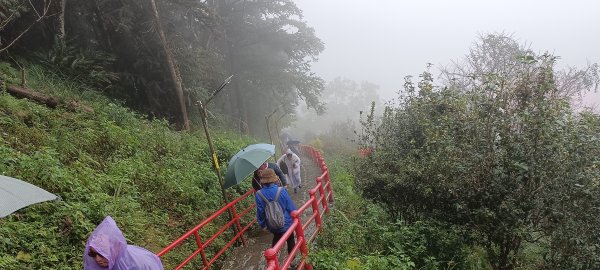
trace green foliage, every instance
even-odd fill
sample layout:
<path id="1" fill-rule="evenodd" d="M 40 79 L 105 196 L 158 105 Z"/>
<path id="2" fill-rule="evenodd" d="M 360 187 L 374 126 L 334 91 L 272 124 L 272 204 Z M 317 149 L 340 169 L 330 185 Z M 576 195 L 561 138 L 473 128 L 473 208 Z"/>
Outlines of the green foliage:
<path id="1" fill-rule="evenodd" d="M 88 235 L 107 214 L 116 220 L 129 242 L 156 252 L 223 205 L 217 178 L 212 170 L 208 148 L 203 132 L 178 133 L 171 130 L 167 122 L 158 120 L 150 121 L 103 97 L 81 85 L 64 81 L 38 67 L 28 67 L 30 83 L 42 89 L 51 89 L 53 95 L 74 97 L 86 96 L 94 113 L 72 113 L 59 108 L 52 109 L 21 99 L 16 99 L 5 93 L 0 94 L 0 165 L 1 174 L 25 180 L 60 196 L 60 201 L 39 204 L 21 210 L 0 221 L 0 269 L 81 269 L 84 245 Z M 240 148 L 249 143 L 250 139 L 222 132 L 215 135 L 215 142 L 220 160 L 225 161 Z M 171 267 L 170 263 L 185 256 L 184 251 L 174 251 L 164 267 Z"/>
<path id="2" fill-rule="evenodd" d="M 346 158 L 327 157 L 328 167 L 332 175 L 336 202 L 331 214 L 327 216 L 323 232 L 318 238 L 310 259 L 316 269 L 485 269 L 479 262 L 479 257 L 472 255 L 473 251 L 466 243 L 463 238 L 464 233 L 457 230 L 450 229 L 444 224 L 432 222 L 418 222 L 410 224 L 403 222 L 394 222 L 390 217 L 381 207 L 367 201 L 354 191 L 353 186 L 354 176 L 349 170 L 352 163 Z"/>
<path id="3" fill-rule="evenodd" d="M 482 246 L 493 269 L 511 269 L 521 265 L 524 245 L 541 247 L 544 251 L 527 254 L 532 265 L 553 269 L 589 269 L 598 267 L 598 233 L 592 229 L 600 224 L 598 189 L 600 142 L 597 138 L 600 117 L 592 112 L 577 113 L 569 105 L 569 93 L 555 85 L 554 56 L 526 54 L 519 60 L 497 69 L 495 73 L 473 74 L 470 82 L 462 77 L 449 87 L 434 87 L 431 74 L 425 71 L 416 87 L 409 79 L 405 85 L 406 91 L 398 106 L 386 108 L 379 122 L 372 118 L 362 122 L 365 132 L 361 144 L 374 147 L 374 154 L 356 163 L 356 185 L 365 196 L 384 206 L 386 211 L 394 217 L 415 224 L 423 220 L 435 220 L 447 228 L 455 228 L 468 234 L 463 242 Z M 508 56 L 504 55 L 496 59 L 481 60 L 484 64 L 497 68 L 493 63 Z M 484 45 L 501 46 L 504 39 L 493 39 L 496 43 L 484 39 Z"/>
<path id="4" fill-rule="evenodd" d="M 240 1 L 236 2 L 220 1 L 215 8 L 223 22 L 220 27 L 227 37 L 219 50 L 227 60 L 226 65 L 227 72 L 237 75 L 228 90 L 229 94 L 220 96 L 217 101 L 222 104 L 227 113 L 247 123 L 252 134 L 266 135 L 263 118 L 275 109 L 279 108 L 279 113 L 293 114 L 294 109 L 302 99 L 307 107 L 320 111 L 324 109 L 320 94 L 324 86 L 323 80 L 310 71 L 310 66 L 324 47 L 322 41 L 316 37 L 314 30 L 302 19 L 302 12 L 292 0 L 268 0 L 264 1 Z"/>
<path id="5" fill-rule="evenodd" d="M 79 48 L 71 42 L 56 38 L 53 46 L 48 52 L 35 54 L 40 60 L 39 62 L 63 78 L 94 87 L 103 88 L 110 87 L 110 85 L 118 80 L 118 75 L 110 71 L 110 67 L 116 60 L 114 56 L 105 52 Z"/>
<path id="6" fill-rule="evenodd" d="M 0 80 L 4 82 L 5 84 L 8 83 L 12 83 L 16 82 L 18 77 L 15 75 L 18 74 L 17 70 L 12 67 L 9 63 L 4 62 L 0 62 Z"/>
<path id="7" fill-rule="evenodd" d="M 30 7 L 24 0 L 3 0 L 0 4 L 0 31 L 2 31 L 7 24 L 16 19 L 20 17 L 24 13 L 28 11 Z M 2 40 L 0 40 L 0 48 L 2 44 L 3 46 Z"/>
<path id="8" fill-rule="evenodd" d="M 69 2 L 53 1 L 46 20 L 40 21 L 23 36 L 22 41 L 11 47 L 11 54 L 29 58 L 31 51 L 40 52 L 41 62 L 56 73 L 103 90 L 112 97 L 120 100 L 135 110 L 155 117 L 167 119 L 171 123 L 183 127 L 182 105 L 177 85 L 183 85 L 183 101 L 193 125 L 200 126 L 196 103 L 214 92 L 229 75 L 235 74 L 232 83 L 208 105 L 213 114 L 225 116 L 215 122 L 225 127 L 235 127 L 245 134 L 266 135 L 264 116 L 279 107 L 279 113 L 291 114 L 301 102 L 322 113 L 325 103 L 319 98 L 325 82 L 309 69 L 324 48 L 323 43 L 303 19 L 301 11 L 292 0 L 241 1 L 195 1 L 191 0 L 157 1 L 158 21 L 150 1 L 124 0 L 97 0 L 73 5 Z M 0 25 L 7 29 L 0 29 L 9 38 L 22 32 L 19 23 L 5 25 L 2 16 L 9 16 L 21 2 L 28 7 L 29 1 L 11 0 L 0 3 Z M 158 32 L 159 28 L 164 30 L 166 45 L 162 42 Z M 68 42 L 63 41 L 63 37 L 69 37 Z M 54 46 L 49 47 L 56 36 Z"/>

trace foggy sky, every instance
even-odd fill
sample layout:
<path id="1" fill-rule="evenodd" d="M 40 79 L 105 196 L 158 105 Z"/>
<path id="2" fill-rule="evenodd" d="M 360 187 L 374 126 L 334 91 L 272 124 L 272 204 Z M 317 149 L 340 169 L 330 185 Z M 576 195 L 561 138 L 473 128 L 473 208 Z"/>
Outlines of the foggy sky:
<path id="1" fill-rule="evenodd" d="M 434 63 L 434 68 L 445 65 L 464 56 L 480 34 L 499 32 L 510 34 L 521 43 L 527 43 L 534 52 L 550 52 L 560 57 L 557 67 L 572 66 L 582 67 L 589 62 L 600 62 L 600 2 L 593 0 L 520 0 L 495 1 L 476 0 L 294 0 L 303 11 L 304 20 L 315 29 L 317 35 L 325 44 L 326 48 L 312 70 L 328 82 L 340 75 L 359 82 L 366 80 L 381 86 L 379 95 L 386 100 L 396 97 L 397 91 L 401 89 L 404 77 L 408 75 L 415 77 L 425 69 L 426 63 Z M 600 94 L 596 93 L 586 99 L 600 103 Z"/>

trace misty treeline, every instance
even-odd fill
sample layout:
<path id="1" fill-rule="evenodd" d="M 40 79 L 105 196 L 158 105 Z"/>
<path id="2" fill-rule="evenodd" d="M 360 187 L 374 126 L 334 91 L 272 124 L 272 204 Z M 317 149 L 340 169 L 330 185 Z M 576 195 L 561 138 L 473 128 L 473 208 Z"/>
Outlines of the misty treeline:
<path id="1" fill-rule="evenodd" d="M 470 269 L 466 257 L 461 257 L 461 245 L 454 250 L 441 251 L 435 247 L 459 239 L 463 245 L 479 247 L 492 269 L 600 269 L 600 170 L 600 116 L 592 111 L 575 106 L 577 98 L 598 86 L 598 66 L 594 63 L 583 69 L 558 70 L 555 65 L 557 57 L 546 53 L 535 53 L 504 34 L 490 34 L 481 37 L 464 59 L 442 69 L 437 81 L 430 70 L 423 73 L 416 83 L 408 77 L 396 105 L 385 107 L 383 114 L 372 117 L 363 123 L 362 146 L 373 148 L 372 156 L 357 160 L 355 185 L 364 196 L 382 205 L 393 220 L 401 220 L 403 224 L 433 223 L 454 231 L 458 238 L 430 239 L 420 244 L 437 252 L 432 258 L 442 258 L 452 252 L 452 263 L 432 260 L 416 266 L 438 265 L 434 268 Z M 392 249 L 388 253 L 400 252 L 404 254 L 415 251 Z"/>
<path id="2" fill-rule="evenodd" d="M 302 11 L 290 0 L 268 0 L 250 1 L 228 0 L 180 0 L 166 1 L 144 0 L 94 0 L 86 1 L 52 0 L 31 1 L 23 0 L 5 0 L 0 3 L 0 54 L 6 60 L 22 66 L 25 61 L 41 62 L 58 74 L 77 79 L 110 95 L 125 101 L 127 105 L 155 117 L 165 118 L 182 130 L 199 123 L 198 101 L 206 101 L 228 76 L 234 75 L 233 80 L 209 105 L 210 115 L 222 124 L 250 134 L 265 135 L 265 114 L 289 115 L 301 101 L 307 106 L 320 112 L 324 111 L 324 104 L 318 99 L 325 82 L 309 71 L 311 64 L 325 47 L 302 18 Z"/>
<path id="3" fill-rule="evenodd" d="M 321 99 L 327 106 L 327 110 L 325 115 L 319 113 L 304 106 L 299 107 L 293 127 L 292 132 L 307 142 L 310 142 L 318 138 L 321 140 L 326 140 L 326 144 L 322 145 L 326 151 L 330 149 L 339 152 L 342 147 L 350 148 L 349 151 L 354 151 L 356 147 L 356 136 L 360 121 L 367 115 L 372 103 L 376 103 L 376 108 L 380 108 L 382 101 L 377 93 L 379 86 L 368 81 L 357 82 L 347 78 L 341 77 L 336 77 L 332 81 L 328 82 L 322 92 Z"/>

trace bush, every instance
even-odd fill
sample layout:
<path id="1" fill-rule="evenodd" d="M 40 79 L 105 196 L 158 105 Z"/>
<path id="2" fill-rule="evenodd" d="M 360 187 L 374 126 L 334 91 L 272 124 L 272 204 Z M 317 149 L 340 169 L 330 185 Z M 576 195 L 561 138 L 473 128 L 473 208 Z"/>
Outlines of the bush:
<path id="1" fill-rule="evenodd" d="M 323 232 L 318 238 L 311 254 L 310 260 L 317 269 L 482 269 L 478 256 L 473 256 L 473 250 L 465 239 L 465 233 L 451 229 L 445 224 L 424 221 L 412 223 L 396 222 L 385 212 L 383 208 L 362 198 L 353 188 L 354 176 L 350 171 L 350 167 L 353 163 L 348 160 L 345 154 L 343 158 L 337 158 L 329 155 L 327 159 L 330 172 L 336 201 L 331 213 L 325 220 Z"/>

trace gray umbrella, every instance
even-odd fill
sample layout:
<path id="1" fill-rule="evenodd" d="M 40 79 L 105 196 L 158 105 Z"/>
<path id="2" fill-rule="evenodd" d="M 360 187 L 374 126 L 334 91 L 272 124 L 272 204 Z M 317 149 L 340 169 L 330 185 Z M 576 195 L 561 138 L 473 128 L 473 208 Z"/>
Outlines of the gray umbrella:
<path id="1" fill-rule="evenodd" d="M 6 176 L 0 175 L 0 219 L 20 209 L 33 204 L 56 199 L 59 197 L 42 189 L 36 186 L 20 180 Z"/>

